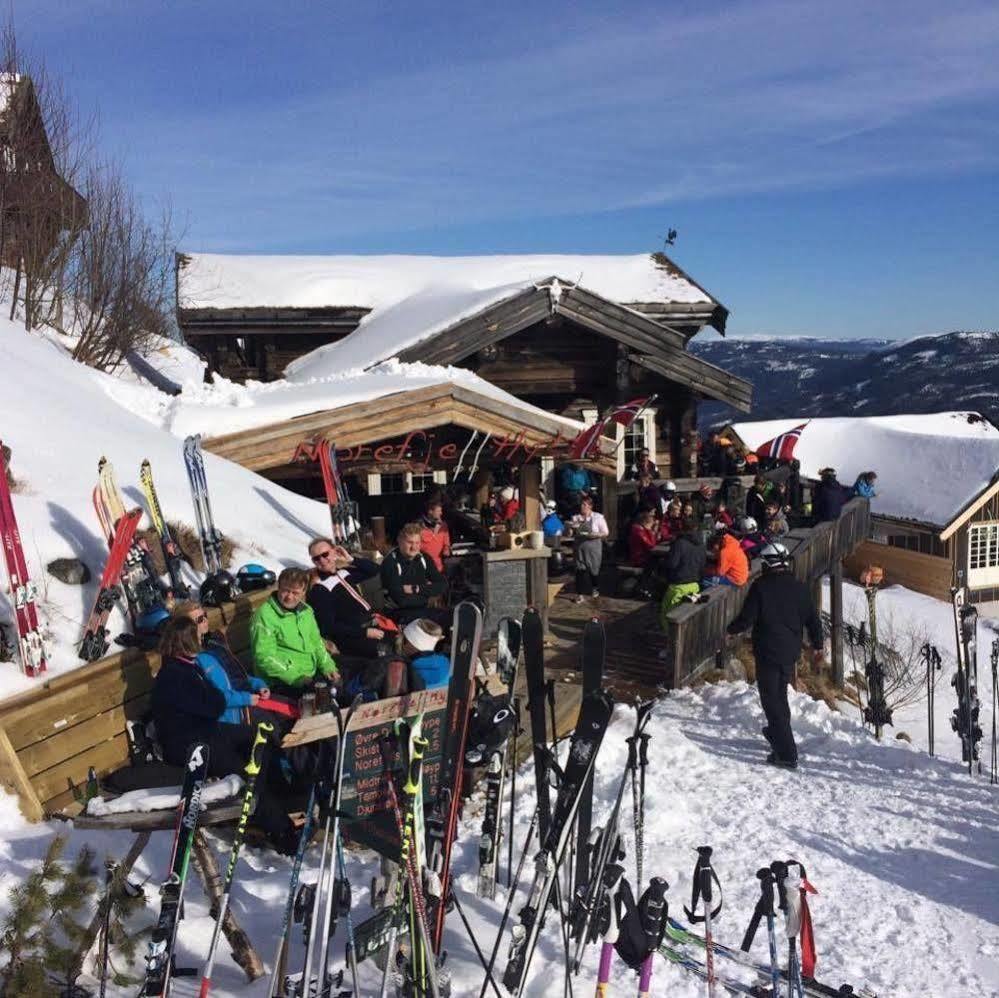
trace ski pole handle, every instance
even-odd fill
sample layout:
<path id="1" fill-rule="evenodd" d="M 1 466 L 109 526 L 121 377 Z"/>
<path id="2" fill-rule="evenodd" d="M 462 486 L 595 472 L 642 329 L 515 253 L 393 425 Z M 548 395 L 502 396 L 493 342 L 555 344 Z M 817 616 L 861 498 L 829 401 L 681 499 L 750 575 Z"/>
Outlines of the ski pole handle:
<path id="1" fill-rule="evenodd" d="M 647 768 L 648 764 L 648 746 L 652 735 L 643 732 L 640 737 L 640 746 L 639 763 L 642 768 Z"/>
<path id="2" fill-rule="evenodd" d="M 266 745 L 269 740 L 269 735 L 273 733 L 274 729 L 272 722 L 262 722 L 257 723 L 255 738 L 251 748 L 250 757 L 246 766 L 245 771 L 246 775 L 251 776 L 257 776 L 260 772 L 262 763 L 257 751 L 258 747 Z"/>

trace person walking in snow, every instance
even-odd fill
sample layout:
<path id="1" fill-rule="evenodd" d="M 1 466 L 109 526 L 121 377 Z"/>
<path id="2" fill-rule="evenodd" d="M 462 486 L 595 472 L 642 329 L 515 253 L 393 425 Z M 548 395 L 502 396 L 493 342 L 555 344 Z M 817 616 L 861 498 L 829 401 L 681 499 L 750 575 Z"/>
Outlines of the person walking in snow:
<path id="1" fill-rule="evenodd" d="M 807 631 L 816 663 L 821 662 L 823 651 L 823 635 L 820 617 L 807 587 L 791 574 L 789 552 L 781 543 L 770 543 L 760 554 L 764 573 L 752 583 L 740 612 L 727 628 L 728 635 L 734 635 L 750 630 L 756 669 L 756 682 L 767 723 L 762 732 L 772 750 L 767 759 L 768 763 L 790 769 L 797 768 L 798 754 L 791 726 L 787 687 L 793 679 L 795 664 L 801 651 L 803 631 Z"/>

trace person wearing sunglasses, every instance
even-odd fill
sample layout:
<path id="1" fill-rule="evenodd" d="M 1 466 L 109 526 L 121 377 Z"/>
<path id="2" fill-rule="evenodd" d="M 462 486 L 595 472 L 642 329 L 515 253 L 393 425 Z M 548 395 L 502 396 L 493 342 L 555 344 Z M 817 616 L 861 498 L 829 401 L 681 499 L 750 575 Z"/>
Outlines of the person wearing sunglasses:
<path id="1" fill-rule="evenodd" d="M 252 722 L 251 710 L 262 700 L 270 698 L 270 692 L 265 681 L 249 674 L 229 648 L 223 634 L 210 631 L 208 616 L 203 607 L 195 601 L 184 601 L 174 606 L 173 616 L 185 616 L 195 624 L 202 650 L 196 657 L 197 664 L 208 681 L 220 691 L 225 700 L 225 709 L 218 721 L 227 724 L 243 724 Z"/>
<path id="2" fill-rule="evenodd" d="M 315 576 L 306 598 L 314 613 L 323 638 L 333 642 L 341 655 L 372 659 L 384 652 L 386 629 L 360 590 L 363 583 L 379 574 L 379 565 L 368 559 L 356 557 L 327 537 L 318 537 L 311 542 L 308 549 L 310 559 L 315 567 Z"/>

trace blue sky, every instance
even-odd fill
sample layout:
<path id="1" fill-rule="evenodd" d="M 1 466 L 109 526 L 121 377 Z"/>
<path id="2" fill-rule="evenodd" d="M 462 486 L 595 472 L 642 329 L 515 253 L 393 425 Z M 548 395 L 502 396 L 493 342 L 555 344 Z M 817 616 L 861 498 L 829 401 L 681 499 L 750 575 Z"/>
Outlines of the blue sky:
<path id="1" fill-rule="evenodd" d="M 183 249 L 227 252 L 639 252 L 659 249 L 669 226 L 680 232 L 670 255 L 732 310 L 731 332 L 896 337 L 956 328 L 999 328 L 999 4 L 991 2 L 758 0 L 754 2 L 558 3 L 274 2 L 102 0 L 12 0 L 20 43 L 61 77 L 84 109 L 99 108 L 103 149 L 123 160 L 130 179 L 150 203 L 167 197 L 184 225 Z"/>

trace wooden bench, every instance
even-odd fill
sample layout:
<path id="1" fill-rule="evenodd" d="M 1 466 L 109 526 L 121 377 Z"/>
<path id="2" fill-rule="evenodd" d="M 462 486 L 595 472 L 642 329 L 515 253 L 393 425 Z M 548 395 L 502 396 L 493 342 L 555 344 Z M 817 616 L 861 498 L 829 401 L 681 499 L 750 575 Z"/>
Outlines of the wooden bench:
<path id="1" fill-rule="evenodd" d="M 51 816 L 72 817 L 82 810 L 79 801 L 91 767 L 103 778 L 129 763 L 127 722 L 139 720 L 147 710 L 153 679 L 160 665 L 159 654 L 130 649 L 57 676 L 21 694 L 0 703 L 0 785 L 18 797 L 22 813 L 28 820 L 39 821 Z M 212 629 L 224 632 L 234 653 L 243 658 L 249 649 L 249 626 L 253 610 L 270 595 L 265 591 L 239 597 L 235 603 L 207 610 Z"/>

